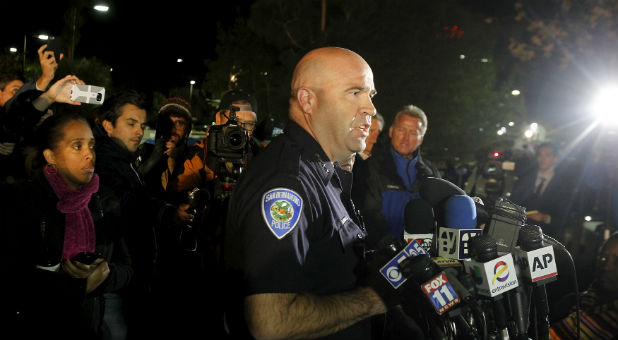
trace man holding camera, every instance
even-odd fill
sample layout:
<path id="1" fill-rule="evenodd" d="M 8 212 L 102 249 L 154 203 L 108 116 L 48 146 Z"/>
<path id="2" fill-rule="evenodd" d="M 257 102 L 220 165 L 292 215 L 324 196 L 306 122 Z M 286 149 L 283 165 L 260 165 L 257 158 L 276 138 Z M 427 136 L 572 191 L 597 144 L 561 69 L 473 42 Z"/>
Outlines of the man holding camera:
<path id="1" fill-rule="evenodd" d="M 364 266 L 363 239 L 367 236 L 362 222 L 351 200 L 351 173 L 342 169 L 338 164 L 364 149 L 372 117 L 377 112 L 371 100 L 376 93 L 371 69 L 363 58 L 350 50 L 334 47 L 326 47 L 310 51 L 297 64 L 292 81 L 288 124 L 284 132 L 256 157 L 240 179 L 232 195 L 226 228 L 224 255 L 228 293 L 226 322 L 233 338 L 251 337 L 263 339 L 301 338 L 371 339 L 371 317 L 384 312 L 397 298 L 394 289 L 381 289 L 380 283 L 378 269 L 365 276 L 356 271 Z"/>
<path id="2" fill-rule="evenodd" d="M 246 133 L 245 139 L 246 147 L 239 147 L 231 158 L 237 158 L 242 160 L 244 167 L 248 161 L 258 150 L 257 144 L 253 140 L 252 136 L 257 122 L 257 102 L 251 94 L 241 90 L 233 90 L 226 93 L 222 98 L 215 117 L 215 125 L 210 127 L 205 138 L 194 145 L 194 149 L 190 157 L 185 160 L 183 171 L 169 184 L 174 191 L 186 191 L 198 187 L 203 187 L 218 176 L 216 157 L 217 152 L 226 150 L 218 150 L 208 145 L 210 141 L 217 138 L 211 135 L 213 131 L 221 131 L 224 126 L 233 124 L 238 127 L 238 131 Z"/>

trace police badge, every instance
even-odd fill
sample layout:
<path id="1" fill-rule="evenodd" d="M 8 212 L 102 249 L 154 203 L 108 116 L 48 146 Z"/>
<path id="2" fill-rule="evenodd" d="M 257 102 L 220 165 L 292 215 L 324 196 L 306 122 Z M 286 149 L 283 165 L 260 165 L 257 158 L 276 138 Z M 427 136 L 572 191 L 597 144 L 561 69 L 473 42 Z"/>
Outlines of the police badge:
<path id="1" fill-rule="evenodd" d="M 281 239 L 293 230 L 299 220 L 302 210 L 303 200 L 295 191 L 285 188 L 275 188 L 266 192 L 262 198 L 262 214 L 265 221 L 271 232 L 279 239 Z"/>

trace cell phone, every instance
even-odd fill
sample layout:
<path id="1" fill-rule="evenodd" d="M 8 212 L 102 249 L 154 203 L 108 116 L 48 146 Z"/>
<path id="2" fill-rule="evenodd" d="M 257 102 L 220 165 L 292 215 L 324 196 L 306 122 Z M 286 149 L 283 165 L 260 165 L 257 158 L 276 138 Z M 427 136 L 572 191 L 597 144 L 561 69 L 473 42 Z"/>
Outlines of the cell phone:
<path id="1" fill-rule="evenodd" d="M 97 86 L 90 85 L 86 85 L 74 84 L 71 89 L 71 100 L 78 102 L 92 104 L 102 104 L 104 100 L 105 94 L 105 88 Z"/>
<path id="2" fill-rule="evenodd" d="M 76 261 L 85 264 L 89 265 L 93 263 L 97 258 L 101 258 L 102 256 L 101 254 L 94 252 L 81 252 L 71 258 L 71 261 Z"/>
<path id="3" fill-rule="evenodd" d="M 63 43 L 61 38 L 57 37 L 50 37 L 48 41 L 46 42 L 47 46 L 45 50 L 48 51 L 52 51 L 54 52 L 54 56 L 58 61 L 63 48 L 63 46 L 62 48 Z"/>

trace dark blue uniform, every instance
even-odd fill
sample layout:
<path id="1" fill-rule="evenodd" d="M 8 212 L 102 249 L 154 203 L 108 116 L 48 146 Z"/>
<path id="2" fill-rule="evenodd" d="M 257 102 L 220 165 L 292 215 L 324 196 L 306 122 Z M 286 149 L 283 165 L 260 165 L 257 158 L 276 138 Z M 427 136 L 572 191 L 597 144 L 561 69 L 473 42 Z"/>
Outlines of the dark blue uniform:
<path id="1" fill-rule="evenodd" d="M 366 232 L 351 200 L 352 174 L 331 163 L 319 144 L 300 126 L 290 120 L 284 134 L 278 137 L 259 155 L 251 162 L 234 190 L 230 204 L 226 228 L 225 261 L 229 276 L 225 278 L 237 285 L 233 292 L 238 313 L 245 296 L 263 293 L 310 293 L 318 295 L 334 294 L 355 288 L 357 284 L 356 268 L 361 259 L 362 245 Z M 369 338 L 368 321 L 363 321 L 327 338 Z"/>

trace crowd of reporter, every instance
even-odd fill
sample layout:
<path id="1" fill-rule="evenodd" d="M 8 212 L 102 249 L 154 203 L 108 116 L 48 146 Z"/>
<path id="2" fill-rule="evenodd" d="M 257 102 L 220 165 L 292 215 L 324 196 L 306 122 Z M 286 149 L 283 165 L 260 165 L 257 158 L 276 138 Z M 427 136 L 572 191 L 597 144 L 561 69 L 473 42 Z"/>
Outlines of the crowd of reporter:
<path id="1" fill-rule="evenodd" d="M 324 75 L 312 65 L 314 58 L 335 69 L 339 58 L 368 70 L 364 60 L 352 52 L 319 48 L 300 60 L 292 85 L 296 95 L 290 107 L 291 140 L 275 144 L 253 171 L 255 182 L 240 182 L 246 170 L 276 136 L 284 132 L 286 124 L 264 119 L 259 125 L 257 100 L 249 93 L 234 89 L 222 97 L 213 122 L 203 139 L 189 144 L 194 117 L 190 103 L 176 95 L 167 99 L 155 110 L 156 135 L 152 144 L 143 141 L 148 114 L 143 94 L 130 89 L 108 94 L 102 106 L 93 106 L 91 120 L 51 105 L 81 105 L 71 99 L 71 86 L 84 83 L 72 74 L 54 82 L 58 59 L 43 47 L 38 51 L 43 75 L 27 85 L 17 76 L 5 75 L 0 79 L 1 103 L 2 204 L 1 257 L 12 277 L 1 281 L 3 290 L 10 293 L 1 313 L 7 331 L 19 338 L 46 336 L 75 339 L 108 339 L 264 336 L 344 337 L 352 333 L 374 339 L 423 338 L 487 338 L 494 314 L 485 310 L 490 326 L 467 309 L 468 323 L 458 316 L 426 315 L 434 312 L 417 290 L 422 283 L 409 257 L 397 269 L 410 279 L 404 289 L 395 288 L 378 272 L 397 252 L 385 253 L 383 248 L 404 239 L 408 222 L 427 219 L 410 207 L 421 200 L 430 200 L 420 187 L 430 179 L 450 178 L 421 156 L 420 149 L 428 124 L 427 115 L 415 105 L 403 105 L 388 128 L 371 103 L 373 80 L 358 88 L 370 94 L 355 128 L 361 130 L 362 147 L 352 147 L 333 137 L 329 145 L 316 144 L 324 133 L 341 134 L 329 121 L 306 117 L 326 109 L 303 97 L 304 86 L 320 83 L 316 74 Z M 310 242 L 322 246 L 313 229 L 323 218 L 318 211 L 312 222 L 300 221 L 306 233 L 287 237 L 296 249 L 300 265 L 289 259 L 274 260 L 252 255 L 241 259 L 226 253 L 225 244 L 247 242 L 259 252 L 272 243 L 269 253 L 276 257 L 283 234 L 268 226 L 276 238 L 260 245 L 242 235 L 244 226 L 236 220 L 246 215 L 242 195 L 256 195 L 256 187 L 272 181 L 258 176 L 293 176 L 299 165 L 291 164 L 287 175 L 266 166 L 280 167 L 273 159 L 294 157 L 295 143 L 316 152 L 317 163 L 339 182 L 343 205 L 345 216 L 339 222 L 340 241 L 363 240 L 362 270 L 349 275 L 359 282 L 347 288 L 348 278 L 333 279 L 301 270 L 311 259 Z M 526 329 L 523 336 L 537 339 L 616 338 L 616 281 L 618 256 L 614 233 L 593 260 L 598 271 L 575 292 L 567 283 L 569 266 L 559 263 L 557 292 L 576 294 L 565 298 L 549 293 L 551 331 L 542 335 Z M 561 205 L 557 200 L 572 196 L 560 169 L 557 149 L 549 143 L 538 146 L 536 166 L 520 176 L 509 199 L 527 209 L 526 222 L 541 226 L 544 234 L 561 242 L 565 236 L 568 211 L 576 201 Z M 321 288 L 298 282 L 297 273 L 319 283 L 333 281 L 365 301 L 349 307 L 356 299 L 334 292 L 350 309 L 349 314 L 319 321 L 294 315 L 279 315 L 296 303 L 304 303 L 298 314 L 309 308 L 325 308 Z M 434 234 L 434 248 L 417 251 L 437 262 L 438 227 L 445 227 L 443 207 L 434 201 L 430 226 L 423 234 Z M 231 311 L 230 288 L 236 288 L 246 304 Z M 429 261 L 423 267 L 431 280 L 444 272 Z M 281 207 L 280 222 L 298 218 L 294 211 Z M 255 322 L 271 316 L 278 324 L 267 330 Z M 595 162 L 585 168 L 586 180 L 594 185 Z M 334 157 L 329 151 L 341 148 L 355 151 L 343 158 Z M 453 264 L 457 271 L 451 282 L 466 274 L 461 260 Z M 248 216 L 262 215 L 269 224 L 265 202 Z M 342 232 L 352 223 L 362 231 L 353 237 Z M 320 192 L 323 201 L 313 208 L 320 211 L 333 194 Z M 348 65 L 338 70 L 346 77 L 359 71 Z M 363 314 L 358 309 L 376 299 L 380 301 Z M 263 194 L 284 195 L 285 188 L 275 188 Z M 230 276 L 226 266 L 231 257 L 235 276 Z M 229 205 L 239 182 L 242 190 Z M 241 268 L 256 264 L 272 266 L 268 268 Z M 461 191 L 450 195 L 475 196 Z M 256 284 L 248 294 L 245 285 Z M 346 190 L 349 171 L 351 192 Z M 243 239 L 225 242 L 226 237 Z M 345 195 L 353 198 L 349 207 Z"/>

